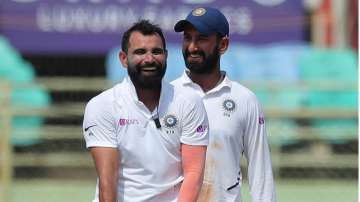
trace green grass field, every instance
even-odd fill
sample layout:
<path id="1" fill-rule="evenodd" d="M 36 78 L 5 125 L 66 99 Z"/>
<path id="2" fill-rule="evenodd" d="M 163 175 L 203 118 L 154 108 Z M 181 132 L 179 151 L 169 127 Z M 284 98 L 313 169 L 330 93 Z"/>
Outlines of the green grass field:
<path id="1" fill-rule="evenodd" d="M 94 194 L 95 181 L 55 180 L 15 180 L 13 183 L 10 198 L 10 202 L 90 202 Z M 277 181 L 277 185 L 276 189 L 278 197 L 278 202 L 358 202 L 358 185 L 357 181 L 313 180 L 287 180 L 285 181 Z M 248 187 L 244 185 L 243 193 L 245 202 L 250 202 L 248 191 Z"/>

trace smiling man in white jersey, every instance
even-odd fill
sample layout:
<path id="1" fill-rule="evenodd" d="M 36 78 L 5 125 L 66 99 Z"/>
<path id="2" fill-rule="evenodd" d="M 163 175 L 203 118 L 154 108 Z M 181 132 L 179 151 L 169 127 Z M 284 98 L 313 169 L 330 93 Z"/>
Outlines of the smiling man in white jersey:
<path id="1" fill-rule="evenodd" d="M 265 127 L 265 121 L 263 113 L 256 96 L 251 91 L 240 84 L 229 79 L 225 72 L 220 70 L 220 56 L 226 52 L 229 45 L 229 25 L 227 19 L 219 10 L 209 7 L 193 9 L 185 19 L 177 22 L 174 28 L 176 32 L 183 32 L 182 50 L 187 69 L 181 77 L 172 82 L 177 88 L 195 92 L 201 96 L 208 114 L 210 129 L 210 141 L 207 152 L 204 184 L 198 202 L 241 202 L 242 173 L 240 167 L 240 161 L 243 156 L 248 160 L 248 178 L 252 202 L 276 202 L 276 197 L 271 162 Z"/>
<path id="2" fill-rule="evenodd" d="M 167 54 L 165 40 L 160 28 L 144 20 L 134 24 L 123 36 L 122 43 L 122 50 L 119 55 L 122 64 L 128 71 L 128 77 L 112 88 L 91 99 L 85 109 L 83 128 L 86 145 L 90 150 L 95 163 L 98 176 L 98 180 L 94 202 L 196 202 L 203 180 L 203 175 L 205 163 L 206 149 L 208 142 L 208 122 L 205 109 L 200 97 L 194 93 L 176 89 L 170 84 L 162 80 L 165 73 Z"/>

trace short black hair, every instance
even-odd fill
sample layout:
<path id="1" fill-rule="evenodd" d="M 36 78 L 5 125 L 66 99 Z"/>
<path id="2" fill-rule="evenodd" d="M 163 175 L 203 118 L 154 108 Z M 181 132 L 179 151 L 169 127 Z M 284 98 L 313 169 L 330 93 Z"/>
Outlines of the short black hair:
<path id="1" fill-rule="evenodd" d="M 131 33 L 137 31 L 145 35 L 149 35 L 158 34 L 161 38 L 163 44 L 163 48 L 166 49 L 166 44 L 165 39 L 163 33 L 161 29 L 158 25 L 153 24 L 148 20 L 141 20 L 133 24 L 133 26 L 128 29 L 123 35 L 122 40 L 122 52 L 123 50 L 126 54 L 127 53 L 129 45 L 129 40 Z"/>

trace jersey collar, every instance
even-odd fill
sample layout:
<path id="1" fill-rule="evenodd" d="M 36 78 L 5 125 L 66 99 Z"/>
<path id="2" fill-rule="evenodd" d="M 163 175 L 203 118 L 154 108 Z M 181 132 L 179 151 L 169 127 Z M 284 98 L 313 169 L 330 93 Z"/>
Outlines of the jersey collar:
<path id="1" fill-rule="evenodd" d="M 124 79 L 125 85 L 126 83 L 127 88 L 124 89 L 124 91 L 127 91 L 130 96 L 131 99 L 137 103 L 140 102 L 137 95 L 135 87 L 129 76 L 128 76 Z"/>
<path id="2" fill-rule="evenodd" d="M 135 87 L 129 76 L 126 76 L 123 82 L 125 83 L 125 89 L 121 89 L 124 91 L 122 92 L 127 92 L 127 97 L 131 99 L 135 104 L 141 108 L 145 107 L 145 106 L 138 98 Z M 163 79 L 161 84 L 161 88 L 159 104 L 158 110 L 160 110 L 161 107 L 165 101 L 169 99 L 168 97 L 172 95 L 170 94 L 171 90 L 171 85 Z"/>
<path id="3" fill-rule="evenodd" d="M 214 88 L 205 93 L 206 94 L 208 94 L 220 91 L 221 90 L 224 88 L 229 88 L 231 89 L 232 84 L 230 79 L 228 77 L 225 71 L 221 71 L 221 74 L 225 76 L 224 77 L 223 81 Z M 185 86 L 189 86 L 193 88 L 197 88 L 201 89 L 200 86 L 193 82 L 190 78 L 188 74 L 190 71 L 187 69 L 186 69 L 180 78 L 181 79 L 181 83 Z"/>

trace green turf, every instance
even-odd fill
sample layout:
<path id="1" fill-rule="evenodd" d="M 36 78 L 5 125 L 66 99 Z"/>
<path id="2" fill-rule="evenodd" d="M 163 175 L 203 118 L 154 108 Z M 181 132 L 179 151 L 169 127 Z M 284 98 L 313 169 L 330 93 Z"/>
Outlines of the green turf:
<path id="1" fill-rule="evenodd" d="M 10 199 L 11 202 L 69 202 L 91 202 L 94 194 L 95 186 L 95 181 L 90 181 L 58 180 L 17 180 L 13 182 L 11 198 Z"/>
<path id="2" fill-rule="evenodd" d="M 276 190 L 278 202 L 358 202 L 358 185 L 357 181 L 322 180 L 288 180 L 286 181 L 278 181 L 276 186 Z M 242 191 L 244 197 L 246 202 L 251 202 L 248 192 L 248 187 L 245 187 Z"/>
<path id="3" fill-rule="evenodd" d="M 91 202 L 94 192 L 95 181 L 86 181 L 64 180 L 60 181 L 50 180 L 17 180 L 13 182 L 10 202 L 76 202 Z M 286 181 L 277 181 L 276 189 L 277 189 L 278 202 L 357 202 L 358 185 L 357 181 L 321 180 L 288 180 Z M 244 185 L 243 193 L 244 197 L 244 202 L 250 202 L 250 198 L 248 192 L 248 187 Z"/>

